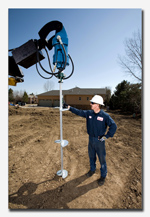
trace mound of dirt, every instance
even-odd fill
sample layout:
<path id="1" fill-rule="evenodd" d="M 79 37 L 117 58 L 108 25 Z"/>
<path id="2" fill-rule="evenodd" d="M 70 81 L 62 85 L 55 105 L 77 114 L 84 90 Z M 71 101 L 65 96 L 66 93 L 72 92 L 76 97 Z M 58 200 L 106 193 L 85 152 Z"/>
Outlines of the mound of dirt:
<path id="1" fill-rule="evenodd" d="M 68 170 L 68 176 L 65 180 L 55 174 L 61 167 L 61 161 L 60 144 L 56 144 L 54 141 L 60 139 L 59 113 L 59 109 L 34 107 L 32 108 L 25 108 L 9 106 L 9 196 L 9 209 L 142 209 L 142 136 L 141 119 L 135 119 L 128 115 L 122 115 L 118 113 L 110 112 L 110 116 L 113 118 L 117 125 L 117 131 L 113 138 L 109 138 L 106 142 L 106 156 L 108 171 L 108 175 L 103 186 L 98 186 L 97 180 L 100 176 L 100 166 L 98 160 L 96 173 L 88 179 L 85 174 L 89 171 L 88 146 L 88 136 L 86 130 L 86 120 L 67 111 L 63 112 L 63 138 L 70 142 L 63 150 L 64 169 Z"/>

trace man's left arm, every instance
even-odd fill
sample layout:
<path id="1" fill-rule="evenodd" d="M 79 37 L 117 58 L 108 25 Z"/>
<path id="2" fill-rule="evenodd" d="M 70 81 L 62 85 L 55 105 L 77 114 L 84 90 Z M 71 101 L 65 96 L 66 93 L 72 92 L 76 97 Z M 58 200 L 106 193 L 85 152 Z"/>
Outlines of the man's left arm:
<path id="1" fill-rule="evenodd" d="M 102 142 L 109 138 L 109 137 L 113 137 L 116 131 L 117 127 L 117 126 L 113 119 L 109 116 L 106 118 L 106 124 L 109 128 L 109 129 L 106 135 L 101 136 L 101 137 L 98 139 Z"/>
<path id="2" fill-rule="evenodd" d="M 108 117 L 106 120 L 106 123 L 109 128 L 109 129 L 106 135 L 104 136 L 108 139 L 109 137 L 113 137 L 116 131 L 117 127 L 117 126 L 113 119 L 109 116 Z"/>

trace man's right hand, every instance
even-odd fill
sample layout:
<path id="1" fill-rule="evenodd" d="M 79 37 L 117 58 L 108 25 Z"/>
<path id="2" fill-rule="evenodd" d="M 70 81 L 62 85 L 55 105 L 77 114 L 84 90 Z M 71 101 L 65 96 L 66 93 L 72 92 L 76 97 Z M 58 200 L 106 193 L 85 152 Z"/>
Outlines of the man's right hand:
<path id="1" fill-rule="evenodd" d="M 70 109 L 70 106 L 68 104 L 64 103 L 63 106 L 64 110 L 65 108 Z"/>

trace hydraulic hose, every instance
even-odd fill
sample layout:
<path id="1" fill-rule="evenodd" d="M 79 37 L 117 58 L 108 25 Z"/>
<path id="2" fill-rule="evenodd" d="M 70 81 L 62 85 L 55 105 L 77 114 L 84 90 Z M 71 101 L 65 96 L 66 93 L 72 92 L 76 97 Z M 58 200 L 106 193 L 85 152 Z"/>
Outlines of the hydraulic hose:
<path id="1" fill-rule="evenodd" d="M 49 65 L 51 72 L 53 72 L 50 61 L 49 55 L 47 50 L 45 46 L 45 50 L 48 58 Z"/>
<path id="2" fill-rule="evenodd" d="M 37 60 L 39 64 L 43 71 L 47 73 L 48 74 L 52 75 L 53 77 L 54 73 L 53 72 L 49 72 L 43 68 L 43 67 L 40 62 L 39 58 L 38 45 L 37 47 Z M 46 52 L 46 53 L 48 57 L 49 65 L 50 63 L 50 61 L 49 57 L 48 52 Z M 50 69 L 51 69 L 51 65 L 50 64 Z M 47 51 L 46 49 L 44 50 Z"/>
<path id="3" fill-rule="evenodd" d="M 37 50 L 37 59 L 39 64 L 43 71 L 44 71 L 48 74 L 53 75 L 57 75 L 63 71 L 65 69 L 67 61 L 67 57 L 65 49 L 63 44 L 61 40 L 61 42 L 59 41 L 63 49 L 65 56 L 65 62 L 63 68 L 58 71 L 59 72 L 54 73 L 52 70 L 50 62 L 50 60 L 46 47 L 45 50 L 47 55 L 50 68 L 51 72 L 49 72 L 45 69 L 43 67 L 40 62 L 39 58 L 38 47 Z M 56 61 L 57 63 L 57 60 Z"/>
<path id="4" fill-rule="evenodd" d="M 41 75 L 38 69 L 37 62 L 36 63 L 36 69 L 38 73 L 41 77 L 45 79 L 49 79 L 53 77 L 53 73 L 52 72 L 50 77 L 45 77 Z M 39 57 L 38 48 L 37 51 L 37 59 L 40 66 L 41 66 L 39 62 L 41 61 L 39 61 Z M 48 74 L 50 74 L 49 72 Z M 45 71 L 45 70 L 44 69 L 44 71 Z"/>
<path id="5" fill-rule="evenodd" d="M 49 77 L 45 77 L 40 74 L 39 69 L 38 71 L 37 62 L 36 64 L 36 68 L 38 73 L 41 77 L 45 79 L 49 79 L 53 77 L 53 75 L 52 75 Z"/>
<path id="6" fill-rule="evenodd" d="M 72 59 L 70 55 L 68 54 L 70 61 L 71 59 L 72 66 L 72 70 L 71 74 L 67 77 L 63 78 L 63 80 L 65 80 L 71 77 L 74 71 L 74 64 Z"/>
<path id="7" fill-rule="evenodd" d="M 52 70 L 52 69 L 51 65 L 50 60 L 47 49 L 45 48 L 44 48 L 46 52 L 48 59 L 48 61 L 51 72 L 49 72 L 43 68 L 43 66 L 41 64 L 39 59 L 38 44 L 37 45 L 37 57 L 36 68 L 38 73 L 41 77 L 45 79 L 49 79 L 53 77 L 53 74 L 56 78 L 57 76 L 57 75 L 63 71 L 66 67 L 67 61 L 67 57 L 65 49 L 60 36 L 59 35 L 58 39 L 63 49 L 65 56 L 65 60 L 63 68 L 58 71 L 59 72 L 54 73 Z M 42 70 L 48 74 L 52 75 L 49 77 L 45 77 L 42 75 L 40 73 L 38 69 L 37 62 L 38 62 Z M 72 67 L 72 71 L 69 76 L 63 78 L 63 80 L 65 80 L 71 77 L 74 71 L 74 64 L 72 59 L 70 55 L 68 54 L 70 61 L 71 59 Z M 56 65 L 57 63 L 57 56 L 56 58 Z"/>

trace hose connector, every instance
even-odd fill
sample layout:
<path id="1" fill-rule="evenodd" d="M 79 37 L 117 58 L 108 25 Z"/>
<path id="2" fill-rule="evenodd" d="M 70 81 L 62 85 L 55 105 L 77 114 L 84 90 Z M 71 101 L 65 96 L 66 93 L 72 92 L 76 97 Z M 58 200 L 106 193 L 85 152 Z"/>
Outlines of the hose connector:
<path id="1" fill-rule="evenodd" d="M 58 34 L 57 39 L 60 43 L 62 46 L 63 43 L 60 36 Z"/>

